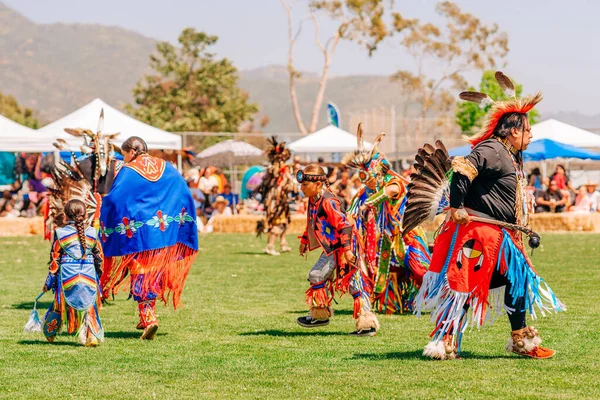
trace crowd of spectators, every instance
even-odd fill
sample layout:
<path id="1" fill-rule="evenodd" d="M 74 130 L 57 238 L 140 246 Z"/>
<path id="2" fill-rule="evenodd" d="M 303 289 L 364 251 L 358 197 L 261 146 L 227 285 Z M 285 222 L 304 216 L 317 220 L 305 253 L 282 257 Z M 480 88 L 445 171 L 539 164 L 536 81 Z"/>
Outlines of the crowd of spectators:
<path id="1" fill-rule="evenodd" d="M 50 173 L 50 169 L 53 162 L 53 156 L 51 155 L 44 157 L 38 153 L 29 154 L 25 153 L 17 154 L 13 174 L 15 179 L 11 184 L 2 186 L 2 194 L 0 200 L 0 218 L 13 218 L 26 217 L 30 218 L 42 214 L 47 200 L 48 187 L 52 186 L 52 179 Z"/>
<path id="2" fill-rule="evenodd" d="M 534 168 L 529 176 L 529 188 L 534 193 L 536 205 L 535 210 L 536 213 L 561 213 L 565 212 L 584 213 L 600 212 L 600 192 L 597 191 L 598 184 L 590 182 L 574 188 L 563 165 L 558 165 L 552 176 L 546 178 L 542 177 L 539 168 Z"/>

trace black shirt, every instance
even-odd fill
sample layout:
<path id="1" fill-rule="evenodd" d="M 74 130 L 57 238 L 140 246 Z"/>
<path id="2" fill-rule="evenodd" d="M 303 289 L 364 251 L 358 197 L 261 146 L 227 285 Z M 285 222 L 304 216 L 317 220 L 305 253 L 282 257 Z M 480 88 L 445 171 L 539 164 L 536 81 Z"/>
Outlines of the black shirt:
<path id="1" fill-rule="evenodd" d="M 455 208 L 466 207 L 486 214 L 497 220 L 512 223 L 516 222 L 515 210 L 517 181 L 515 167 L 508 149 L 496 139 L 492 138 L 479 143 L 466 158 L 477 170 L 478 174 L 472 182 L 462 174 L 454 171 L 450 187 L 450 207 Z"/>

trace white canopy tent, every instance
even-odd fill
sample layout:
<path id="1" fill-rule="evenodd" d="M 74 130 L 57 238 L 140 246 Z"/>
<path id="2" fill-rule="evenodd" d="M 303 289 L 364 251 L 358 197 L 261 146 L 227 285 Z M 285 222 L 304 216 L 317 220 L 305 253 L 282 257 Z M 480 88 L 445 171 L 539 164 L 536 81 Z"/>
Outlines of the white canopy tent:
<path id="1" fill-rule="evenodd" d="M 289 147 L 294 153 L 344 153 L 351 152 L 357 149 L 357 140 L 356 136 L 332 125 L 328 126 L 304 137 L 290 144 Z M 365 141 L 365 148 L 371 148 L 372 144 Z"/>
<path id="2" fill-rule="evenodd" d="M 549 139 L 574 146 L 586 148 L 600 148 L 600 135 L 576 127 L 559 121 L 554 119 L 548 119 L 532 126 L 532 141 L 535 141 L 543 139 Z"/>
<path id="3" fill-rule="evenodd" d="M 253 163 L 260 162 L 265 156 L 264 151 L 248 143 L 229 139 L 222 141 L 198 153 L 196 157 L 199 159 L 201 164 L 217 166 L 217 167 L 228 166 L 243 163 Z"/>
<path id="4" fill-rule="evenodd" d="M 97 98 L 75 111 L 38 130 L 40 138 L 50 144 L 58 138 L 64 139 L 72 148 L 77 149 L 82 144 L 82 140 L 66 133 L 63 128 L 81 128 L 96 131 L 101 110 L 104 109 L 104 133 L 121 133 L 115 140 L 115 144 L 120 145 L 130 136 L 139 136 L 147 143 L 149 149 L 181 150 L 182 146 L 182 140 L 181 136 L 164 131 L 141 122 L 117 110 L 100 99 Z"/>
<path id="5" fill-rule="evenodd" d="M 1 115 L 0 116 L 0 151 L 5 152 L 50 152 L 54 150 L 51 141 L 43 140 L 43 136 L 37 131 L 19 124 Z"/>

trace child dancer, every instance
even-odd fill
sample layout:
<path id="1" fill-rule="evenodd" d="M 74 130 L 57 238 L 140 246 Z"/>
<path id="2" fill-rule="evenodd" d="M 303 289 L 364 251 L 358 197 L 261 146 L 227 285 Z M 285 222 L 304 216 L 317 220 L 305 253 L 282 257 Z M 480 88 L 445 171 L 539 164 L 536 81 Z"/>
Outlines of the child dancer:
<path id="1" fill-rule="evenodd" d="M 92 227 L 86 227 L 85 221 L 86 213 L 86 206 L 82 201 L 75 199 L 68 201 L 65 207 L 65 213 L 69 221 L 64 227 L 55 230 L 51 253 L 49 273 L 43 288 L 44 292 L 51 289 L 54 293 L 54 301 L 46 314 L 43 331 L 48 341 L 52 342 L 65 323 L 69 334 L 77 331 L 78 341 L 88 347 L 94 347 L 104 340 L 104 333 L 99 315 L 101 290 L 99 288 L 99 277 L 102 273 L 102 255 L 97 245 L 97 231 Z"/>
<path id="2" fill-rule="evenodd" d="M 341 292 L 350 291 L 354 299 L 354 317 L 356 321 L 356 330 L 350 335 L 363 336 L 374 336 L 380 325 L 370 308 L 370 282 L 364 273 L 355 267 L 356 259 L 351 248 L 352 227 L 341 210 L 340 201 L 324 186 L 327 178 L 324 168 L 313 163 L 297 173 L 297 179 L 305 196 L 309 198 L 307 218 L 307 227 L 302 237 L 299 251 L 301 256 L 319 247 L 324 251 L 309 273 L 308 278 L 311 286 L 306 292 L 306 301 L 310 308 L 308 316 L 298 318 L 297 323 L 306 328 L 328 325 L 332 313 L 330 307 L 334 292 L 334 279 L 336 280 L 335 288 Z"/>

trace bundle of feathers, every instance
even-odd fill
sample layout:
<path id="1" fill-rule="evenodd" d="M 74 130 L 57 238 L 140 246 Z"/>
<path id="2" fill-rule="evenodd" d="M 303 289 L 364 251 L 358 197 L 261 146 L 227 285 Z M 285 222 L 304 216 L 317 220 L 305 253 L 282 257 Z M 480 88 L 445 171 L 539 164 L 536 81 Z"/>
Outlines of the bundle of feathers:
<path id="1" fill-rule="evenodd" d="M 383 139 L 385 135 L 384 133 L 379 134 L 376 138 L 370 151 L 366 149 L 364 143 L 364 137 L 363 124 L 359 123 L 357 130 L 357 149 L 352 153 L 346 155 L 342 160 L 342 164 L 352 168 L 356 168 L 368 171 L 373 157 L 377 152 L 377 147 Z"/>
<path id="2" fill-rule="evenodd" d="M 46 223 L 46 232 L 52 232 L 55 228 L 65 226 L 68 220 L 64 212 L 64 207 L 69 200 L 76 199 L 83 201 L 87 209 L 87 214 L 86 223 L 91 225 L 98 205 L 97 200 L 92 191 L 92 186 L 80 171 L 76 164 L 72 166 L 62 161 L 61 160 L 52 172 L 54 187 L 49 188 L 49 214 Z"/>
<path id="3" fill-rule="evenodd" d="M 423 223 L 425 221 L 431 221 L 440 213 L 445 209 L 449 202 L 449 180 L 448 173 L 451 169 L 451 161 L 447 151 L 443 143 L 438 140 L 434 146 L 430 144 L 426 144 L 420 149 L 415 157 L 415 162 L 414 167 L 416 171 L 411 176 L 411 182 L 408 187 L 407 202 L 403 220 L 403 232 L 407 233 Z"/>

